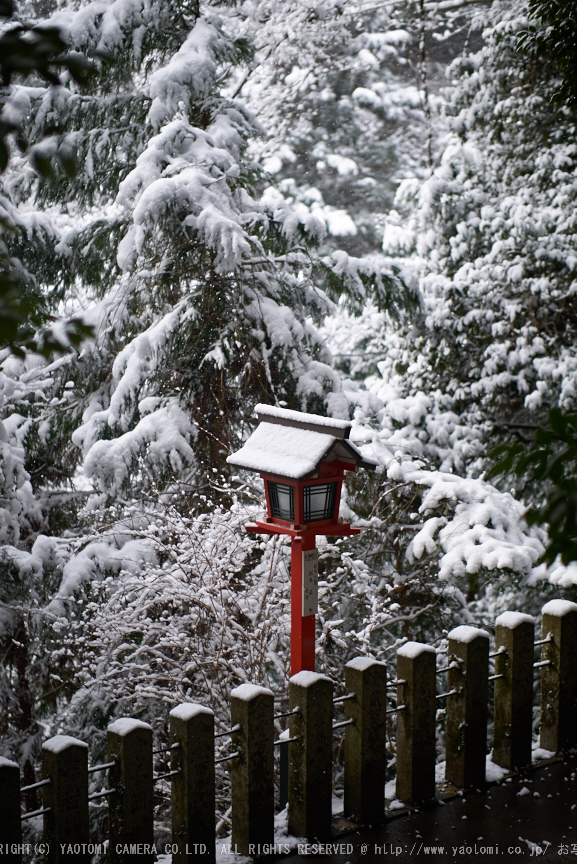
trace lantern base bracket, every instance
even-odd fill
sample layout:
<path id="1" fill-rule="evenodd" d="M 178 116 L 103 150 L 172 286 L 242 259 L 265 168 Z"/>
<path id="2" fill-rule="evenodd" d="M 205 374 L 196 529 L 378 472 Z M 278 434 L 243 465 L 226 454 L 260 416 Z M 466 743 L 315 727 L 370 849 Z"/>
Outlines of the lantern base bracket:
<path id="1" fill-rule="evenodd" d="M 268 522 L 262 522 L 257 520 L 255 523 L 250 523 L 245 526 L 248 533 L 275 535 L 276 534 L 283 534 L 292 537 L 315 536 L 319 535 L 332 536 L 351 536 L 358 535 L 362 529 L 353 527 L 348 523 L 342 523 L 331 525 L 320 525 L 317 527 L 310 525 L 297 528 L 287 527 Z"/>

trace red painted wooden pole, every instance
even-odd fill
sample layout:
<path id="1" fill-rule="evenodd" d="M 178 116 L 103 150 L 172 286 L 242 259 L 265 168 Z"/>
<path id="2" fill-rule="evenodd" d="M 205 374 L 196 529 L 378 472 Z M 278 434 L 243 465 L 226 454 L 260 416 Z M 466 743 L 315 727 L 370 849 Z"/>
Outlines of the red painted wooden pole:
<path id="1" fill-rule="evenodd" d="M 315 627 L 316 615 L 303 616 L 303 552 L 315 549 L 315 535 L 301 534 L 292 538 L 291 545 L 291 676 L 303 670 L 315 671 Z"/>

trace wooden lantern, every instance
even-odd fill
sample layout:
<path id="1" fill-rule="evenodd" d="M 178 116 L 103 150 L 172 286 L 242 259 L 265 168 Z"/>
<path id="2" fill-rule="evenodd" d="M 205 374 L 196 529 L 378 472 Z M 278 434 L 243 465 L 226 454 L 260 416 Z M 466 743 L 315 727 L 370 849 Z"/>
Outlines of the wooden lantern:
<path id="1" fill-rule="evenodd" d="M 267 515 L 246 527 L 248 532 L 264 534 L 285 534 L 291 537 L 291 675 L 303 669 L 315 670 L 315 617 L 318 593 L 318 555 L 315 545 L 315 535 L 345 536 L 361 532 L 338 517 L 342 484 L 346 471 L 354 471 L 360 467 L 374 471 L 377 463 L 363 456 L 357 447 L 348 440 L 352 423 L 266 405 L 257 405 L 255 410 L 260 424 L 240 450 L 228 457 L 227 462 L 236 467 L 258 472 L 264 480 L 267 509 Z"/>

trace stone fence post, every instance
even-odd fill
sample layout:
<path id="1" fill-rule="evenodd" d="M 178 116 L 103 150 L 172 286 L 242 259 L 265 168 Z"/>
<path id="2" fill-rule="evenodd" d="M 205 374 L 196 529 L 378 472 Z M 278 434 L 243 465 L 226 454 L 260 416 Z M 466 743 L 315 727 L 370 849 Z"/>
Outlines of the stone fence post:
<path id="1" fill-rule="evenodd" d="M 447 699 L 446 744 L 446 781 L 464 788 L 481 786 L 485 781 L 487 747 L 488 683 L 489 634 L 481 629 L 461 624 L 448 634 L 448 657 L 449 661 L 448 680 L 449 695 Z"/>
<path id="2" fill-rule="evenodd" d="M 119 718 L 108 727 L 108 761 L 114 761 L 115 765 L 109 769 L 109 785 L 114 791 L 108 796 L 109 850 L 111 864 L 153 864 L 155 859 L 153 825 L 153 777 L 152 726 L 142 721 L 130 718 Z M 136 851 L 131 853 L 131 846 Z"/>
<path id="3" fill-rule="evenodd" d="M 171 771 L 178 771 L 171 777 L 172 829 L 172 864 L 191 864 L 196 861 L 214 864 L 215 858 L 215 774 L 214 751 L 214 715 L 212 710 L 196 703 L 183 703 L 170 711 Z"/>
<path id="4" fill-rule="evenodd" d="M 417 803 L 435 798 L 436 731 L 436 652 L 434 648 L 418 642 L 408 642 L 397 651 L 397 680 L 402 683 L 397 684 L 397 706 L 404 706 L 397 714 L 397 730 L 396 734 L 397 752 L 397 770 L 396 797 L 407 803 Z"/>
<path id="5" fill-rule="evenodd" d="M 345 727 L 344 750 L 344 815 L 363 824 L 378 825 L 384 817 L 384 790 L 386 771 L 386 664 L 365 657 L 359 657 L 350 661 L 345 668 L 345 721 L 354 721 Z"/>
<path id="6" fill-rule="evenodd" d="M 87 849 L 83 852 L 82 845 L 89 843 L 88 788 L 88 744 L 66 735 L 58 735 L 46 741 L 42 746 L 42 773 L 44 779 L 49 779 L 50 783 L 43 787 L 43 806 L 48 809 L 44 816 L 44 840 L 49 846 L 47 857 L 48 864 L 89 864 L 91 857 Z M 76 844 L 80 844 L 80 851 L 74 848 Z"/>
<path id="7" fill-rule="evenodd" d="M 0 822 L 0 843 L 2 850 L 6 849 L 11 850 L 13 846 L 18 847 L 22 843 L 20 791 L 20 769 L 17 763 L 0 756 L 0 796 L 2 811 Z M 9 851 L 1 856 L 2 864 L 21 864 L 22 856 L 21 851 Z"/>
<path id="8" fill-rule="evenodd" d="M 332 820 L 332 746 L 333 684 L 327 676 L 310 671 L 304 670 L 291 677 L 289 684 L 289 710 L 299 710 L 289 718 L 290 739 L 289 750 L 289 831 L 293 835 L 323 842 L 330 840 Z"/>
<path id="9" fill-rule="evenodd" d="M 274 757 L 273 753 L 274 739 L 274 697 L 271 690 L 257 685 L 242 684 L 231 692 L 231 724 L 240 728 L 231 734 L 231 750 L 234 757 L 231 761 L 232 841 L 235 850 L 244 855 L 258 855 L 274 842 Z"/>
<path id="10" fill-rule="evenodd" d="M 492 761 L 506 769 L 520 768 L 531 764 L 533 687 L 534 621 L 531 616 L 517 612 L 505 612 L 496 619 L 495 652 L 494 731 Z"/>
<path id="11" fill-rule="evenodd" d="M 557 599 L 547 602 L 542 610 L 542 639 L 550 639 L 542 645 L 541 664 L 541 702 L 540 746 L 555 753 L 577 745 L 577 604 L 564 600 Z"/>

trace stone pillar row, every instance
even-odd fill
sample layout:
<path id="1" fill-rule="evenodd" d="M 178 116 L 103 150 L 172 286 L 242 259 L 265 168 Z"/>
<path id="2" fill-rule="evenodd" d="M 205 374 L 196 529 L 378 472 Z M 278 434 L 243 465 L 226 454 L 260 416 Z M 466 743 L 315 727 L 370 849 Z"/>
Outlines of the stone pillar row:
<path id="1" fill-rule="evenodd" d="M 488 632 L 472 626 L 458 626 L 448 634 L 447 664 L 439 671 L 435 648 L 410 641 L 397 651 L 396 681 L 388 681 L 386 664 L 364 657 L 354 659 L 345 666 L 344 722 L 334 723 L 333 683 L 327 676 L 304 670 L 291 678 L 289 685 L 289 738 L 288 816 L 290 834 L 326 843 L 331 838 L 332 760 L 334 731 L 344 730 L 344 816 L 363 825 L 376 825 L 383 819 L 388 714 L 396 714 L 396 796 L 410 805 L 435 798 L 437 708 L 446 705 L 446 782 L 462 788 L 477 787 L 485 782 L 489 683 L 494 680 L 494 732 L 492 761 L 509 770 L 530 764 L 534 673 L 541 671 L 540 747 L 555 752 L 577 746 L 577 604 L 553 599 L 542 610 L 542 638 L 535 644 L 533 618 L 521 613 L 507 612 L 497 618 L 494 651 L 490 653 Z M 151 864 L 155 859 L 153 827 L 153 736 L 150 724 L 124 717 L 108 726 L 107 763 L 89 769 L 87 743 L 62 734 L 45 741 L 42 750 L 42 808 L 48 864 L 89 864 L 94 851 L 89 844 L 88 772 L 102 770 L 102 790 L 90 797 L 108 800 L 108 853 L 111 864 Z M 232 844 L 240 855 L 262 855 L 274 850 L 274 698 L 271 689 L 245 683 L 231 692 L 230 753 L 222 760 L 230 764 L 232 795 Z M 172 816 L 172 863 L 215 862 L 215 736 L 213 711 L 196 703 L 184 703 L 170 711 Z M 6 864 L 21 864 L 22 852 L 19 767 L 13 761 L 0 757 L 0 797 L 3 802 L 0 837 Z M 447 672 L 447 691 L 438 693 L 437 678 L 440 671 Z M 396 688 L 397 706 L 387 708 L 387 688 Z M 495 658 L 495 673 L 489 676 L 489 656 Z M 540 646 L 541 660 L 534 661 L 535 645 Z"/>

